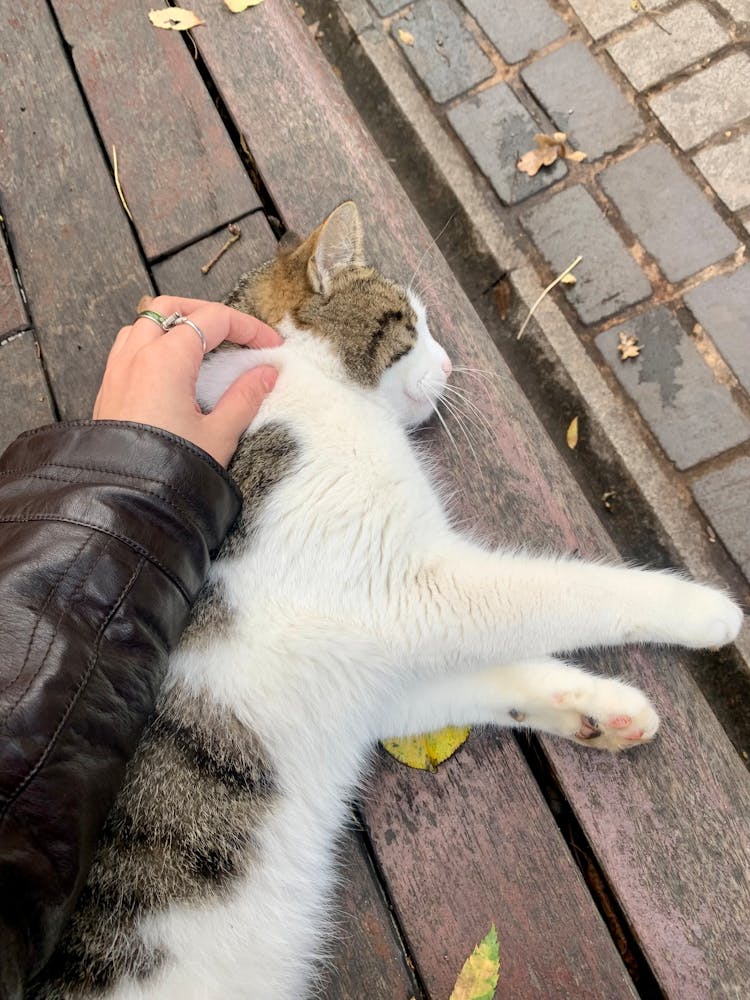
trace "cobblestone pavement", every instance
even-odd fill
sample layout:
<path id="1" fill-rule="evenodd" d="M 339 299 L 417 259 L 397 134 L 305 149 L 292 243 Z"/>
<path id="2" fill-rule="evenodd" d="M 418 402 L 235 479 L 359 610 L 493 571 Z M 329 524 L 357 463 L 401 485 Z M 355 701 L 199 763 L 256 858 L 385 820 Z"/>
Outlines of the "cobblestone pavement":
<path id="1" fill-rule="evenodd" d="M 419 0 L 407 6 L 397 0 L 371 0 L 367 21 L 391 37 L 431 104 L 432 113 L 452 130 L 489 183 L 545 285 L 581 254 L 575 284 L 554 290 L 566 316 L 616 392 L 641 415 L 650 445 L 663 450 L 682 486 L 687 487 L 740 569 L 750 577 L 750 265 L 746 263 L 750 224 L 750 0 L 643 0 Z M 515 168 L 519 157 L 533 147 L 535 132 L 565 131 L 573 148 L 588 154 L 584 162 L 559 161 L 531 178 Z M 635 335 L 643 349 L 637 358 L 620 359 L 619 333 Z M 352 20 L 353 0 L 337 0 Z"/>

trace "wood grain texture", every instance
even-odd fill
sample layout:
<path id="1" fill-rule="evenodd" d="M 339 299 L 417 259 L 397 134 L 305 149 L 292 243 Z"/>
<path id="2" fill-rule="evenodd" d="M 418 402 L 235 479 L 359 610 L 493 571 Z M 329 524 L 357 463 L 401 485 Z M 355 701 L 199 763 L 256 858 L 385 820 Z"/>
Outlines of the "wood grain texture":
<path id="1" fill-rule="evenodd" d="M 32 331 L 27 331 L 0 345 L 0 384 L 3 388 L 0 398 L 0 454 L 22 432 L 55 421 Z"/>
<path id="2" fill-rule="evenodd" d="M 0 236 L 0 339 L 28 325 L 28 318 L 16 279 L 11 260 L 6 247 Z"/>
<path id="3" fill-rule="evenodd" d="M 432 998 L 448 997 L 464 960 L 494 923 L 497 929 L 501 960 L 499 997 L 577 1000 L 636 997 L 635 990 L 610 941 L 602 934 L 595 906 L 510 733 L 475 736 L 433 774 L 406 769 L 382 754 L 377 780 L 369 790 L 367 816 L 369 831 L 381 865 L 388 874 L 390 892 L 409 946 Z"/>
<path id="4" fill-rule="evenodd" d="M 629 653 L 598 657 L 600 670 L 616 669 L 641 683 L 653 695 L 665 724 L 655 745 L 614 759 L 549 740 L 546 747 L 565 790 L 664 991 L 680 1000 L 743 996 L 748 978 L 747 927 L 750 923 L 750 793 L 748 775 L 676 653 Z M 393 276 L 408 280 L 430 244 L 429 237 L 291 5 L 278 2 L 254 9 L 254 17 L 234 21 L 221 9 L 207 11 L 208 29 L 197 40 L 214 79 L 251 148 L 259 170 L 288 226 L 305 232 L 337 204 L 350 196 L 360 203 L 371 257 Z M 614 550 L 496 352 L 439 254 L 432 250 L 421 266 L 420 281 L 435 333 L 458 363 L 492 372 L 493 389 L 472 388 L 492 430 L 476 435 L 477 465 L 466 448 L 461 456 L 452 453 L 443 435 L 433 430 L 434 451 L 455 494 L 457 516 L 489 540 L 613 558 Z M 449 901 L 455 897 L 455 878 L 472 858 L 458 847 L 450 867 L 434 867 L 432 877 Z M 462 797 L 460 786 L 455 791 L 466 827 L 487 825 L 487 806 Z M 274 102 L 250 101 L 242 60 L 253 60 L 253 89 L 274 92 Z M 438 974 L 435 941 L 416 954 L 425 978 Z M 373 831 L 388 829 L 386 802 L 371 802 L 366 812 Z M 379 856 L 390 881 L 398 882 L 398 869 L 412 860 L 405 852 L 397 861 Z M 455 833 L 436 808 L 436 837 L 450 845 Z M 465 952 L 465 942 L 447 939 L 440 943 L 455 964 Z M 550 879 L 546 904 L 565 913 L 558 898 L 565 889 Z M 393 778 L 392 797 L 414 780 L 406 772 Z M 563 957 L 559 938 L 549 937 L 546 949 Z M 499 803 L 489 787 L 490 812 L 499 815 Z M 480 896 L 485 890 L 477 879 L 471 891 Z M 502 780 L 520 780 L 514 769 Z M 530 846 L 528 864 L 537 863 Z M 538 904 L 525 901 L 532 913 Z M 511 905 L 524 905 L 523 895 Z"/>
<path id="5" fill-rule="evenodd" d="M 237 221 L 241 231 L 241 238 L 232 245 L 206 275 L 202 274 L 201 267 L 209 262 L 230 236 L 226 228 L 189 246 L 153 267 L 154 279 L 161 293 L 220 301 L 232 290 L 240 275 L 273 257 L 276 252 L 277 242 L 262 212 L 258 212 Z"/>
<path id="6" fill-rule="evenodd" d="M 108 155 L 112 160 L 112 145 L 117 146 L 118 176 L 147 258 L 151 259 L 174 251 L 236 218 L 259 207 L 259 199 L 205 87 L 182 36 L 177 32 L 152 27 L 147 15 L 154 6 L 153 0 L 124 3 L 106 0 L 52 0 L 63 34 L 71 47 L 74 63 Z"/>
<path id="7" fill-rule="evenodd" d="M 55 398 L 64 419 L 89 417 L 109 348 L 119 327 L 132 320 L 139 297 L 152 288 L 77 88 L 59 38 L 46 5 L 19 5 L 12 0 L 0 0 L 0 105 L 4 121 L 0 133 L 0 173 L 4 215 L 14 253 L 29 300 L 29 307 L 46 361 Z"/>
<path id="8" fill-rule="evenodd" d="M 376 879 L 360 835 L 349 830 L 339 852 L 341 877 L 333 941 L 329 947 L 330 965 L 323 973 L 320 989 L 325 1000 L 350 1000 L 361 997 L 371 1000 L 411 1000 L 419 995 L 413 975 L 408 966 L 391 915 L 378 890 Z"/>

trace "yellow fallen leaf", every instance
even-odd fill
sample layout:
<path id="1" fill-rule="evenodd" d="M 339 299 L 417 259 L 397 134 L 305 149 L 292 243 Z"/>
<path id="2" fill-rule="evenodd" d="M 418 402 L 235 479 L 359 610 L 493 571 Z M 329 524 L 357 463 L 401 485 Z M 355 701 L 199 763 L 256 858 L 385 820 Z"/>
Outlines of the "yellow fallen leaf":
<path id="1" fill-rule="evenodd" d="M 577 281 L 576 276 L 571 273 L 564 275 L 560 280 L 561 284 L 566 285 L 575 285 Z"/>
<path id="2" fill-rule="evenodd" d="M 621 361 L 625 361 L 629 358 L 637 358 L 644 347 L 638 343 L 638 336 L 621 331 L 619 334 L 619 342 L 616 349 L 620 352 Z"/>
<path id="3" fill-rule="evenodd" d="M 405 44 L 411 46 L 415 45 L 415 38 L 409 31 L 399 28 L 398 33 L 399 39 Z"/>
<path id="4" fill-rule="evenodd" d="M 382 740 L 382 744 L 389 754 L 402 763 L 413 768 L 431 771 L 435 771 L 438 765 L 450 757 L 466 740 L 470 731 L 470 727 L 448 727 L 437 732 L 402 738 Z"/>
<path id="5" fill-rule="evenodd" d="M 498 981 L 500 964 L 498 939 L 495 925 L 493 924 L 485 937 L 474 949 L 462 968 L 449 1000 L 494 1000 Z"/>
<path id="6" fill-rule="evenodd" d="M 572 151 L 566 152 L 565 157 L 568 160 L 575 162 L 581 162 L 587 158 L 587 154 L 582 151 Z"/>
<path id="7" fill-rule="evenodd" d="M 179 7 L 168 7 L 160 10 L 151 10 L 148 15 L 152 24 L 157 27 L 171 30 L 184 31 L 206 23 L 193 12 Z"/>
<path id="8" fill-rule="evenodd" d="M 234 13 L 238 13 L 250 8 L 258 5 L 264 1 L 262 0 L 224 0 L 225 4 L 230 11 Z"/>
<path id="9" fill-rule="evenodd" d="M 568 446 L 571 450 L 576 448 L 578 441 L 578 418 L 576 415 L 569 425 L 566 434 L 566 441 Z"/>

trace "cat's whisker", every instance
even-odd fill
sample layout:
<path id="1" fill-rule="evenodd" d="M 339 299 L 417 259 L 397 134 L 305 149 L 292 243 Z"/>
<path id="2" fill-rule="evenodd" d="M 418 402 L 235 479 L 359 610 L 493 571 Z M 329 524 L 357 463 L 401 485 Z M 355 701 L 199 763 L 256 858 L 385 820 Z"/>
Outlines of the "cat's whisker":
<path id="1" fill-rule="evenodd" d="M 437 402 L 430 394 L 426 387 L 422 386 L 426 397 L 432 408 L 446 432 L 463 466 L 463 456 L 451 431 L 439 410 Z"/>
<path id="2" fill-rule="evenodd" d="M 475 380 L 484 382 L 491 385 L 495 381 L 508 381 L 509 377 L 501 374 L 498 372 L 493 372 L 486 370 L 454 365 L 453 372 L 466 375 L 475 379 Z"/>
<path id="3" fill-rule="evenodd" d="M 475 419 L 469 411 L 462 409 L 460 404 L 467 402 L 459 397 L 443 396 L 442 401 L 445 405 L 449 407 L 454 414 L 460 414 L 462 418 L 468 422 L 478 433 L 482 434 L 486 432 L 486 427 Z"/>
<path id="4" fill-rule="evenodd" d="M 455 398 L 459 399 L 476 417 L 475 425 L 488 432 L 492 436 L 493 434 L 492 427 L 487 417 L 468 395 L 465 391 L 453 385 L 449 384 L 444 387 L 444 391 L 450 394 Z"/>
<path id="5" fill-rule="evenodd" d="M 465 438 L 479 469 L 481 470 L 481 465 L 476 451 L 470 436 L 467 431 L 464 425 L 464 421 L 467 415 L 461 413 L 455 402 L 444 396 L 442 402 L 454 418 L 459 429 L 463 434 Z"/>
<path id="6" fill-rule="evenodd" d="M 438 234 L 430 243 L 423 253 L 417 265 L 410 281 L 407 287 L 408 292 L 412 290 L 414 281 L 422 266 L 427 256 L 437 244 L 438 241 L 452 221 L 455 216 L 455 212 L 453 212 L 448 219 Z"/>

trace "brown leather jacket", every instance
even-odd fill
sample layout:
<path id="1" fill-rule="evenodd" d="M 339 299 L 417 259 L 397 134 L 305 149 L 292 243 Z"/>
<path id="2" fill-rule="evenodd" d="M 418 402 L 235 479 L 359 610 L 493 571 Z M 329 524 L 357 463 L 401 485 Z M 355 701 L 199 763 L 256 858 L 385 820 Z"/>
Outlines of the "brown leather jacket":
<path id="1" fill-rule="evenodd" d="M 203 451 L 170 434 L 144 425 L 113 422 L 83 422 L 42 428 L 19 437 L 0 458 L 0 998 L 17 1000 L 28 977 L 47 961 L 85 878 L 101 827 L 121 783 L 126 764 L 151 712 L 170 649 L 175 645 L 213 556 L 239 511 L 241 499 L 224 470 Z"/>

